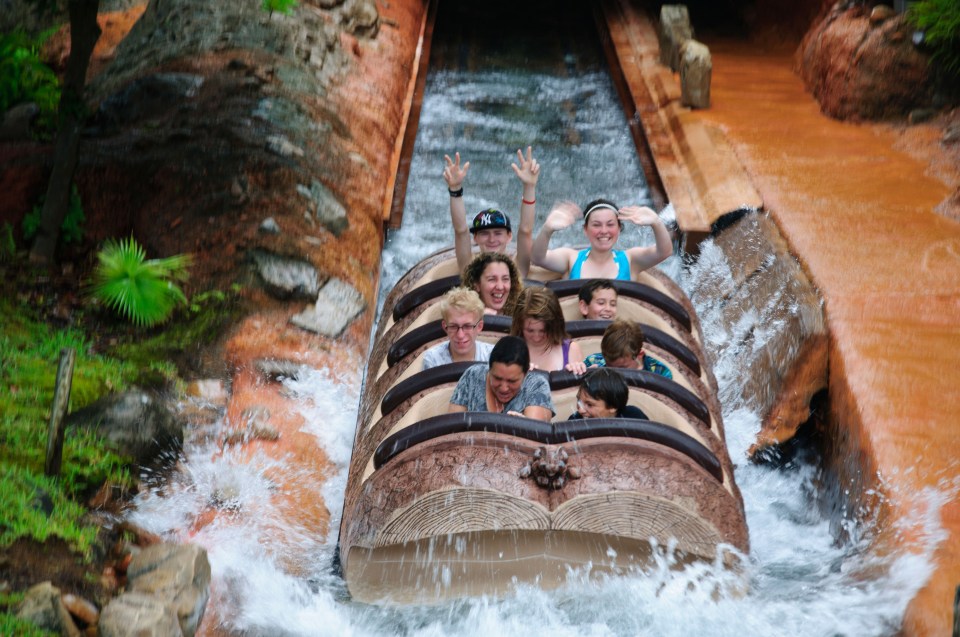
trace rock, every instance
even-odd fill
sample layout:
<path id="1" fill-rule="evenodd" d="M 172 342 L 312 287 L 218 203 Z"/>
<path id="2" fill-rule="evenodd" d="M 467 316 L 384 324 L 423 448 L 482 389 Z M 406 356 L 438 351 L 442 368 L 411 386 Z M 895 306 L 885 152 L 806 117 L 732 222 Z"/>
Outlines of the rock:
<path id="1" fill-rule="evenodd" d="M 375 3 L 371 0 L 348 0 L 344 5 L 342 17 L 345 30 L 355 36 L 372 38 L 376 37 L 379 27 L 379 15 Z"/>
<path id="2" fill-rule="evenodd" d="M 311 264 L 303 260 L 280 256 L 264 250 L 255 250 L 250 253 L 258 272 L 268 292 L 275 297 L 282 300 L 294 298 L 314 298 L 319 290 L 319 276 L 315 267 Z"/>
<path id="3" fill-rule="evenodd" d="M 80 631 L 62 602 L 60 590 L 47 581 L 34 586 L 26 592 L 17 612 L 18 618 L 31 623 L 42 629 L 68 637 L 80 637 Z"/>
<path id="4" fill-rule="evenodd" d="M 157 73 L 136 79 L 122 89 L 103 100 L 94 118 L 95 124 L 101 126 L 118 126 L 134 122 L 157 118 L 167 113 L 183 107 L 186 101 L 196 96 L 204 82 L 204 77 L 187 73 Z"/>
<path id="5" fill-rule="evenodd" d="M 686 5 L 662 5 L 660 12 L 660 19 L 658 33 L 660 49 L 660 62 L 669 68 L 676 73 L 680 67 L 680 47 L 683 42 L 694 37 Z"/>
<path id="6" fill-rule="evenodd" d="M 69 593 L 62 595 L 61 599 L 64 606 L 71 615 L 87 626 L 95 626 L 99 620 L 100 613 L 96 606 L 91 602 L 75 595 Z"/>
<path id="7" fill-rule="evenodd" d="M 133 558 L 127 571 L 129 592 L 147 594 L 152 596 L 174 612 L 183 635 L 190 637 L 194 635 L 203 615 L 208 598 L 211 573 L 206 551 L 197 545 L 179 545 L 166 543 L 151 546 L 144 549 Z M 138 634 L 133 631 L 124 634 Z"/>
<path id="8" fill-rule="evenodd" d="M 39 113 L 39 107 L 32 102 L 15 105 L 3 114 L 2 122 L 0 120 L 0 141 L 24 141 L 32 139 L 32 124 Z"/>
<path id="9" fill-rule="evenodd" d="M 185 391 L 186 395 L 214 405 L 225 406 L 228 398 L 228 392 L 222 380 L 218 379 L 196 379 L 188 384 Z"/>
<path id="10" fill-rule="evenodd" d="M 929 121 L 936 115 L 936 111 L 931 108 L 920 108 L 910 111 L 908 117 L 908 122 L 913 125 Z"/>
<path id="11" fill-rule="evenodd" d="M 284 378 L 298 379 L 305 369 L 303 365 L 294 361 L 277 359 L 256 359 L 254 363 L 258 371 L 266 377 L 274 381 Z"/>
<path id="12" fill-rule="evenodd" d="M 806 86 L 818 101 L 824 113 L 837 119 L 872 120 L 904 117 L 913 109 L 930 105 L 933 97 L 933 84 L 927 56 L 919 51 L 907 38 L 897 36 L 910 31 L 902 15 L 892 17 L 875 26 L 856 7 L 846 11 L 832 13 L 808 32 L 798 50 L 797 58 L 800 74 Z"/>
<path id="13" fill-rule="evenodd" d="M 950 145 L 960 141 L 960 123 L 954 123 L 947 127 L 941 139 L 941 144 L 946 145 Z"/>
<path id="14" fill-rule="evenodd" d="M 297 192 L 310 200 L 315 206 L 314 214 L 317 220 L 335 236 L 339 237 L 348 226 L 348 219 L 346 209 L 327 187 L 317 180 L 312 180 L 309 188 L 301 184 L 297 184 Z"/>
<path id="15" fill-rule="evenodd" d="M 303 149 L 289 141 L 284 135 L 272 135 L 267 137 L 266 146 L 268 150 L 282 157 L 302 157 L 306 154 Z"/>
<path id="16" fill-rule="evenodd" d="M 356 289 L 341 279 L 331 279 L 320 291 L 315 306 L 307 309 L 303 312 L 294 316 L 290 320 L 293 324 L 304 329 L 329 337 L 338 337 L 354 319 L 366 309 L 366 302 Z"/>
<path id="17" fill-rule="evenodd" d="M 127 592 L 110 601 L 103 611 L 98 626 L 100 637 L 127 637 L 134 634 L 140 637 L 182 637 L 185 633 L 181 630 L 177 616 L 173 609 L 161 600 L 147 593 L 135 592 Z"/>
<path id="18" fill-rule="evenodd" d="M 155 393 L 139 389 L 133 389 L 126 392 L 110 395 L 68 416 L 66 420 L 68 426 L 74 426 L 93 431 L 107 440 L 119 454 L 133 458 L 140 465 L 152 464 L 162 453 L 182 448 L 183 430 L 170 406 Z"/>
<path id="19" fill-rule="evenodd" d="M 710 87 L 712 71 L 712 60 L 708 47 L 700 42 L 691 39 L 682 43 L 680 47 L 680 65 L 681 101 L 682 105 L 694 108 L 708 108 L 710 104 Z"/>
<path id="20" fill-rule="evenodd" d="M 259 231 L 268 234 L 280 234 L 280 230 L 279 226 L 276 221 L 273 217 L 268 217 L 263 220 L 258 228 Z"/>
<path id="21" fill-rule="evenodd" d="M 875 26 L 883 22 L 888 19 L 897 15 L 896 11 L 891 7 L 887 5 L 877 5 L 872 8 L 869 17 L 870 24 Z"/>

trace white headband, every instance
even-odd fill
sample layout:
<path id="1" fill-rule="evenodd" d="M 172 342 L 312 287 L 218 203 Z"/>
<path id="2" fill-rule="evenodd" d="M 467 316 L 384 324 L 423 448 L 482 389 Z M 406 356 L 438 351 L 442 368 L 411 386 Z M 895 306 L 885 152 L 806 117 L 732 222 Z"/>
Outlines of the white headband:
<path id="1" fill-rule="evenodd" d="M 588 209 L 584 215 L 584 222 L 586 225 L 589 215 L 596 210 L 606 208 L 618 213 L 618 210 L 613 206 L 609 204 L 605 203 L 598 203 Z"/>

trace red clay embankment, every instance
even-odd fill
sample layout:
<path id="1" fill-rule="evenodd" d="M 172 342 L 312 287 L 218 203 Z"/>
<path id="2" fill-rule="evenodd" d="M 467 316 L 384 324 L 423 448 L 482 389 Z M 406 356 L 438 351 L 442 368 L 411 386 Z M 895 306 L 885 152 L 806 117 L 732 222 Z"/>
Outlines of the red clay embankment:
<path id="1" fill-rule="evenodd" d="M 680 138 L 689 127 L 721 131 L 719 162 L 731 147 L 739 165 L 733 167 L 734 179 L 744 170 L 790 247 L 823 297 L 829 334 L 829 385 L 834 458 L 842 487 L 849 488 L 853 505 L 875 505 L 878 549 L 901 548 L 919 550 L 925 532 L 917 518 L 926 505 L 925 493 L 934 489 L 949 496 L 939 513 L 946 536 L 935 551 L 932 577 L 909 604 L 904 619 L 903 634 L 918 637 L 947 636 L 951 632 L 954 592 L 960 581 L 960 497 L 955 483 L 960 472 L 960 438 L 957 425 L 960 403 L 960 223 L 935 212 L 960 184 L 960 168 L 938 169 L 900 149 L 901 136 L 890 126 L 842 123 L 824 116 L 793 70 L 792 52 L 761 50 L 752 42 L 709 42 L 713 63 L 710 109 L 699 111 L 679 108 L 670 121 Z M 655 64 L 644 47 L 657 46 L 653 30 L 648 23 L 625 25 L 630 32 L 621 38 L 620 60 L 624 63 L 623 43 L 634 43 L 629 65 Z M 694 159 L 710 159 L 709 145 L 693 150 Z"/>

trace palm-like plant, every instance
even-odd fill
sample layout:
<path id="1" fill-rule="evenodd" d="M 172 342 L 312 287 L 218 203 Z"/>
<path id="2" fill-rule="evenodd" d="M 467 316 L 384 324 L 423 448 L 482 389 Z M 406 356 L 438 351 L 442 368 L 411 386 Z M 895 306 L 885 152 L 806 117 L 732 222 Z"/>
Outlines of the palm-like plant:
<path id="1" fill-rule="evenodd" d="M 119 240 L 109 240 L 98 254 L 99 262 L 93 274 L 92 295 L 109 307 L 135 324 L 148 327 L 166 321 L 177 304 L 187 302 L 185 295 L 174 281 L 185 281 L 188 275 L 187 270 L 192 261 L 190 255 L 178 255 L 162 259 L 147 259 L 144 249 L 132 238 Z"/>

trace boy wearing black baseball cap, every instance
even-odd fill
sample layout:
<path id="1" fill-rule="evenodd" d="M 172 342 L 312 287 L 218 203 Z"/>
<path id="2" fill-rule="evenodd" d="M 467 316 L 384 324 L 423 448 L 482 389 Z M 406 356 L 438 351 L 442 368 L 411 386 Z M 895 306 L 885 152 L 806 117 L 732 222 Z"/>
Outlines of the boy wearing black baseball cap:
<path id="1" fill-rule="evenodd" d="M 455 234 L 455 250 L 459 270 L 463 269 L 474 256 L 470 236 L 482 252 L 506 252 L 513 236 L 510 218 L 499 210 L 492 208 L 480 211 L 474 217 L 472 223 L 468 227 L 466 209 L 463 199 L 463 182 L 469 168 L 469 162 L 461 164 L 460 154 L 456 152 L 454 160 L 445 154 L 446 167 L 443 174 L 449 190 L 451 219 Z M 529 270 L 535 214 L 535 192 L 540 170 L 539 164 L 532 156 L 532 148 L 528 146 L 526 157 L 521 150 L 517 151 L 518 162 L 510 165 L 523 185 L 520 224 L 518 230 L 516 261 L 521 276 L 525 277 Z"/>

